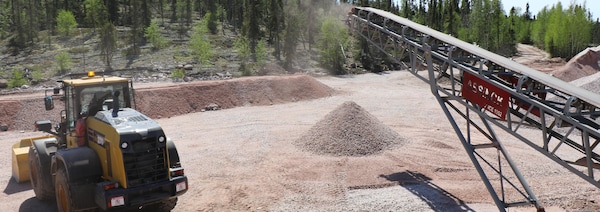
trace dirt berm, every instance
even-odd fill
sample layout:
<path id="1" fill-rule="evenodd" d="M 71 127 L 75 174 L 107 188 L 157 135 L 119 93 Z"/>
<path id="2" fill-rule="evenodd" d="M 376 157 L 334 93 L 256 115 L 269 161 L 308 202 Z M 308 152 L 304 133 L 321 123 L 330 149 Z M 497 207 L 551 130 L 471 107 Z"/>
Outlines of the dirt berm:
<path id="1" fill-rule="evenodd" d="M 333 89 L 306 75 L 297 75 L 282 77 L 271 76 L 257 77 L 248 77 L 218 81 L 199 81 L 188 83 L 177 84 L 165 87 L 160 85 L 143 86 L 143 88 L 136 89 L 135 97 L 136 109 L 152 118 L 164 118 L 211 109 L 224 109 L 243 106 L 270 105 L 327 97 L 334 93 Z M 9 130 L 32 130 L 34 121 L 48 119 L 57 124 L 59 120 L 59 112 L 65 107 L 61 101 L 55 101 L 55 110 L 45 112 L 43 104 L 43 94 L 39 93 L 39 97 L 35 96 L 30 98 L 19 98 L 4 100 L 0 96 L 0 125 L 7 125 Z"/>

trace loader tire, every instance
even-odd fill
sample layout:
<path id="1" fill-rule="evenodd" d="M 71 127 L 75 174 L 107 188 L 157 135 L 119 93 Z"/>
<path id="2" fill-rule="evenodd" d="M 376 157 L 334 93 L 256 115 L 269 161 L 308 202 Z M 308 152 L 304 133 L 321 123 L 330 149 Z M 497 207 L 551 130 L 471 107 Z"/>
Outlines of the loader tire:
<path id="1" fill-rule="evenodd" d="M 59 212 L 69 212 L 74 211 L 74 207 L 72 193 L 71 189 L 66 172 L 62 167 L 56 172 L 55 181 L 55 185 L 56 199 L 57 207 Z"/>
<path id="2" fill-rule="evenodd" d="M 31 185 L 33 189 L 36 196 L 39 200 L 46 201 L 54 199 L 54 190 L 52 182 L 52 177 L 49 168 L 50 164 L 49 163 L 43 166 L 41 162 L 39 152 L 33 145 L 29 150 L 28 157 L 30 179 Z"/>

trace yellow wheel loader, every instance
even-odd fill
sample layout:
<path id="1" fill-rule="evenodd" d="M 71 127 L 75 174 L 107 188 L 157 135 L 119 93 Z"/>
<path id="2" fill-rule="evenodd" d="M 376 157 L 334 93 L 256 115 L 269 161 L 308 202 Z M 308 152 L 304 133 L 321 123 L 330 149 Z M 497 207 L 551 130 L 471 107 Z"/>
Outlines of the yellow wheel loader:
<path id="1" fill-rule="evenodd" d="M 41 200 L 56 200 L 59 211 L 78 211 L 98 209 L 108 211 L 135 208 L 139 209 L 151 207 L 153 211 L 169 211 L 175 207 L 178 197 L 188 191 L 188 181 L 180 162 L 175 145 L 165 134 L 159 124 L 150 118 L 132 108 L 135 103 L 132 82 L 129 78 L 110 76 L 95 76 L 93 71 L 86 76 L 58 81 L 62 85 L 45 94 L 44 103 L 46 110 L 53 110 L 55 98 L 64 102 L 65 108 L 60 113 L 61 121 L 53 129 L 51 121 L 35 121 L 36 128 L 50 135 L 24 139 L 13 145 L 13 176 L 17 182 L 30 181 L 36 197 Z"/>

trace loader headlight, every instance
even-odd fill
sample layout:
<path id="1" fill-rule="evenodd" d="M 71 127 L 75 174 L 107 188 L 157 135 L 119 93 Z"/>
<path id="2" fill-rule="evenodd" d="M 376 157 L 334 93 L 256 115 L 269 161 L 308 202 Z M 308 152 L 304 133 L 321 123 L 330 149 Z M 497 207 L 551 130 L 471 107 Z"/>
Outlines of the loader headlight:
<path id="1" fill-rule="evenodd" d="M 166 138 L 165 137 L 161 135 L 162 136 L 159 136 L 157 140 L 158 140 L 159 143 L 162 143 L 166 141 Z"/>
<path id="2" fill-rule="evenodd" d="M 123 142 L 121 145 L 122 149 L 126 149 L 128 147 L 128 143 L 127 142 Z"/>

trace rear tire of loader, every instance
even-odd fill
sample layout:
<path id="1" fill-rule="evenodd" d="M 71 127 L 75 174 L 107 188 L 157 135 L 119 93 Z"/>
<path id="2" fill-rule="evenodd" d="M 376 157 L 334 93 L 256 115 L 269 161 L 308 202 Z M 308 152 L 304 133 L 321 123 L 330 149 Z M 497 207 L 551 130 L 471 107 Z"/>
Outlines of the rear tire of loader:
<path id="1" fill-rule="evenodd" d="M 42 166 L 39 153 L 35 146 L 32 146 L 29 151 L 28 160 L 30 172 L 29 171 L 31 184 L 37 199 L 44 201 L 52 200 L 54 197 L 54 190 L 52 182 L 52 178 L 49 168 L 50 164 L 46 164 L 46 166 Z"/>
<path id="2" fill-rule="evenodd" d="M 70 212 L 74 210 L 74 206 L 73 201 L 71 189 L 65 169 L 60 168 L 56 173 L 55 180 L 55 185 L 56 199 L 57 207 L 59 212 Z"/>

